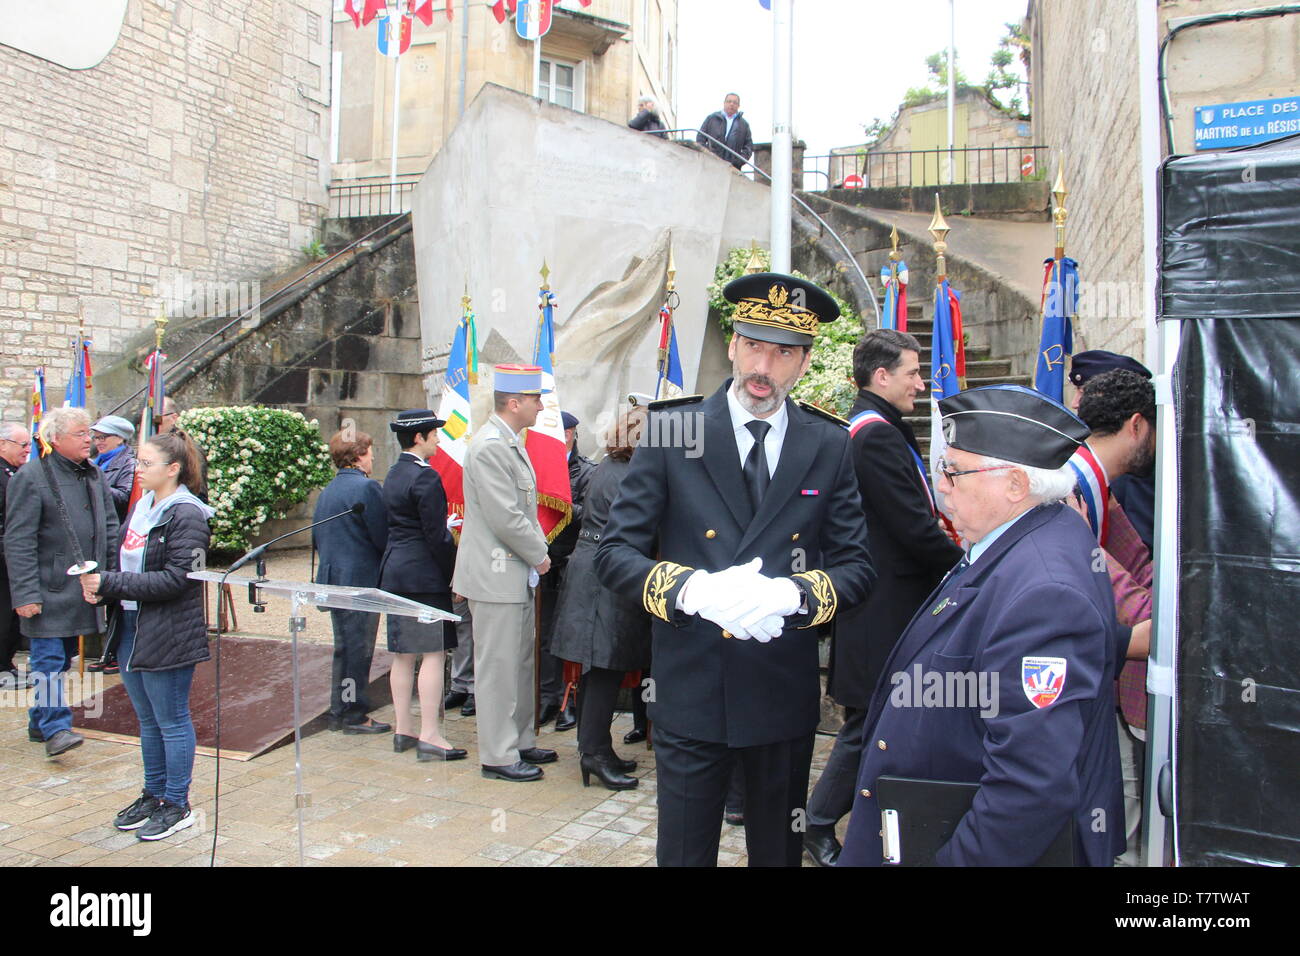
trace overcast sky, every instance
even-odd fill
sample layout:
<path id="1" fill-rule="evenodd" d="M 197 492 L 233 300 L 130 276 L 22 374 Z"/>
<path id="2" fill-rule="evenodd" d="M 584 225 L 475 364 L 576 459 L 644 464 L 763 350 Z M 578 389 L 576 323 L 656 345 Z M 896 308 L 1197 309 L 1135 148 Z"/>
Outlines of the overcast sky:
<path id="1" fill-rule="evenodd" d="M 926 84 L 925 57 L 948 46 L 949 0 L 794 0 L 793 132 L 807 142 L 809 155 L 826 154 L 831 147 L 858 144 L 865 138 L 860 124 L 890 119 L 908 88 Z M 772 93 L 772 16 L 755 0 L 679 0 L 679 48 L 678 113 L 680 125 L 698 127 L 709 113 L 720 109 L 726 92 L 736 91 L 756 142 L 770 141 Z M 990 59 L 1008 23 L 1022 20 L 1028 0 L 955 0 L 958 67 L 971 82 L 982 82 L 991 68 Z"/>

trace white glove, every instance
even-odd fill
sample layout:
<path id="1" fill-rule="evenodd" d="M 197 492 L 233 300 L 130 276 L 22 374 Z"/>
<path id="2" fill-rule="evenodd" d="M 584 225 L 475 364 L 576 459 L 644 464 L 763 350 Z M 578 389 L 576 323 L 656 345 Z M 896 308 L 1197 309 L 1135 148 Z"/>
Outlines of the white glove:
<path id="1" fill-rule="evenodd" d="M 784 627 L 784 620 L 781 616 L 772 615 L 763 618 L 750 625 L 735 620 L 723 628 L 733 637 L 742 640 L 753 638 L 761 643 L 766 643 L 782 634 Z"/>
<path id="2" fill-rule="evenodd" d="M 710 572 L 699 570 L 692 573 L 679 595 L 677 603 L 678 609 L 687 614 L 697 614 L 716 623 L 720 617 L 732 620 L 739 614 L 752 609 L 756 579 L 760 578 L 761 558 L 754 558 L 748 565 L 730 567 L 720 572 Z"/>
<path id="3" fill-rule="evenodd" d="M 535 568 L 529 568 L 528 585 L 529 588 L 536 588 L 540 581 L 540 576 Z"/>
<path id="4" fill-rule="evenodd" d="M 454 531 L 460 528 L 463 524 L 463 518 L 453 513 L 448 515 L 446 525 L 449 531 Z"/>

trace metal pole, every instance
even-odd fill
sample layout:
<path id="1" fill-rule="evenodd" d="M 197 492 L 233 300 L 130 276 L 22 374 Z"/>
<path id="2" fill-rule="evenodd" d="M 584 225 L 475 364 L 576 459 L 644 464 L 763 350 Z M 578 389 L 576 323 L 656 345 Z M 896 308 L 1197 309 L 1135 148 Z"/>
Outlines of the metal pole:
<path id="1" fill-rule="evenodd" d="M 1157 174 L 1162 157 L 1158 89 L 1157 51 L 1159 42 L 1156 0 L 1135 0 L 1139 55 L 1140 171 L 1143 193 L 1143 303 L 1147 361 L 1154 362 L 1157 409 L 1157 444 L 1154 560 L 1157 573 L 1154 583 L 1152 644 L 1148 662 L 1147 770 L 1143 784 L 1143 817 L 1141 839 L 1144 862 L 1149 866 L 1163 866 L 1172 821 L 1161 812 L 1158 795 L 1161 770 L 1168 764 L 1171 773 L 1177 756 L 1174 749 L 1175 656 L 1178 612 L 1177 483 L 1177 437 L 1171 373 L 1179 350 L 1180 326 L 1174 321 L 1157 327 L 1157 255 L 1159 238 Z M 1178 791 L 1174 788 L 1174 810 Z M 1177 841 L 1173 850 L 1177 861 Z"/>
<path id="2" fill-rule="evenodd" d="M 459 73 L 458 116 L 463 116 L 466 103 L 467 77 L 467 64 L 469 37 L 469 26 L 468 22 L 471 8 L 468 3 L 462 7 L 461 16 L 461 41 Z"/>
<path id="3" fill-rule="evenodd" d="M 392 116 L 390 181 L 390 204 L 389 215 L 395 215 L 398 211 L 397 191 L 398 149 L 398 138 L 400 119 L 400 88 L 401 84 L 400 61 L 400 56 L 394 56 L 394 98 Z M 390 32 L 390 43 L 400 43 L 400 27 L 399 30 Z"/>
<path id="4" fill-rule="evenodd" d="M 295 788 L 295 803 L 297 819 L 298 841 L 298 861 L 300 868 L 305 865 L 304 831 L 305 827 L 303 810 L 310 802 L 308 795 L 304 792 L 302 775 L 299 653 L 298 637 L 300 632 L 306 628 L 301 601 L 301 595 L 295 591 L 292 599 L 291 618 L 289 627 L 292 643 L 293 720 L 294 728 Z"/>
<path id="5" fill-rule="evenodd" d="M 541 88 L 541 41 L 540 37 L 534 41 L 533 68 L 533 87 L 535 96 L 542 99 Z M 552 78 L 552 85 L 554 82 L 554 78 Z"/>
<path id="6" fill-rule="evenodd" d="M 772 272 L 789 273 L 791 266 L 792 135 L 791 131 L 792 41 L 793 0 L 773 0 L 773 117 L 770 239 Z"/>
<path id="7" fill-rule="evenodd" d="M 950 12 L 950 42 L 948 47 L 947 64 L 948 81 L 947 110 L 948 172 L 947 183 L 951 185 L 954 181 L 953 156 L 955 120 L 955 0 L 949 0 Z"/>

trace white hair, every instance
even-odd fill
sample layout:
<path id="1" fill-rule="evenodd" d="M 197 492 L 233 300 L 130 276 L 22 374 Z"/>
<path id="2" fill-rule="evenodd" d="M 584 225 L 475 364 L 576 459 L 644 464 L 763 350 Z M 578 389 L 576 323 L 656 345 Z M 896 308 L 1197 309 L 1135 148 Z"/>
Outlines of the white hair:
<path id="1" fill-rule="evenodd" d="M 25 438 L 28 433 L 25 425 L 8 422 L 4 422 L 0 424 L 0 437 L 13 441 L 15 434 L 20 434 Z"/>
<path id="2" fill-rule="evenodd" d="M 1067 464 L 1055 469 L 1045 469 L 986 456 L 982 456 L 977 467 L 989 468 L 1000 467 L 1009 467 L 1022 470 L 1027 476 L 1029 484 L 1029 496 L 1044 504 L 1062 501 L 1071 494 L 1077 482 L 1073 469 Z"/>
<path id="3" fill-rule="evenodd" d="M 42 418 L 40 426 L 40 437 L 48 443 L 77 427 L 83 425 L 89 427 L 91 423 L 91 419 L 84 409 L 73 407 L 59 407 L 46 412 Z"/>

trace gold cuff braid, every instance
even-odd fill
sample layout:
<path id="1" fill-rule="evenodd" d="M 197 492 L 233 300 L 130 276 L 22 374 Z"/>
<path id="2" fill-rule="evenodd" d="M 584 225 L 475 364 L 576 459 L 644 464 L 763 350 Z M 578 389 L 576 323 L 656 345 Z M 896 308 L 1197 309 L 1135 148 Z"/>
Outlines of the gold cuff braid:
<path id="1" fill-rule="evenodd" d="M 837 611 L 838 599 L 833 584 L 825 572 L 818 570 L 798 573 L 792 577 L 803 579 L 806 583 L 812 598 L 817 602 L 813 617 L 803 628 L 818 626 L 832 619 Z"/>
<path id="2" fill-rule="evenodd" d="M 668 595 L 682 575 L 690 573 L 696 569 L 665 561 L 661 561 L 654 565 L 645 579 L 643 590 L 643 606 L 648 613 L 665 621 L 671 621 L 671 611 L 667 606 Z"/>

